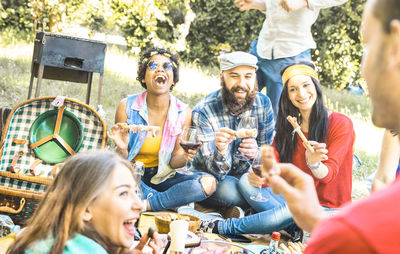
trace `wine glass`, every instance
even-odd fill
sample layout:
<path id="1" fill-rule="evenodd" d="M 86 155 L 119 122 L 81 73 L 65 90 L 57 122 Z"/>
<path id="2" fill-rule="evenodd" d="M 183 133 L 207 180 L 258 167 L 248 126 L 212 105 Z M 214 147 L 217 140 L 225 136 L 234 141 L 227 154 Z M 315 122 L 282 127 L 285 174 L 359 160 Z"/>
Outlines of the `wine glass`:
<path id="1" fill-rule="evenodd" d="M 253 160 L 252 165 L 252 169 L 254 173 L 261 177 L 262 176 L 261 167 L 261 152 L 259 151 L 258 150 L 255 157 Z M 250 196 L 250 199 L 260 202 L 265 202 L 269 200 L 268 198 L 262 195 L 262 186 L 257 187 L 259 188 L 258 192 L 256 195 Z"/>
<path id="2" fill-rule="evenodd" d="M 256 138 L 258 134 L 257 127 L 257 118 L 255 117 L 250 116 L 248 117 L 242 117 L 237 127 L 236 135 L 237 137 L 242 139 L 247 138 Z M 237 159 L 246 161 L 249 160 L 243 153 L 239 152 L 238 152 L 233 155 L 237 158 Z"/>
<path id="3" fill-rule="evenodd" d="M 189 149 L 195 150 L 201 145 L 201 143 L 198 136 L 198 129 L 195 127 L 190 126 L 185 126 L 180 136 L 180 140 L 179 141 L 180 145 L 187 153 Z M 176 171 L 184 174 L 186 174 L 189 175 L 194 173 L 187 169 L 191 168 L 190 167 L 190 162 L 188 161 L 185 166 L 185 167 L 178 170 Z"/>

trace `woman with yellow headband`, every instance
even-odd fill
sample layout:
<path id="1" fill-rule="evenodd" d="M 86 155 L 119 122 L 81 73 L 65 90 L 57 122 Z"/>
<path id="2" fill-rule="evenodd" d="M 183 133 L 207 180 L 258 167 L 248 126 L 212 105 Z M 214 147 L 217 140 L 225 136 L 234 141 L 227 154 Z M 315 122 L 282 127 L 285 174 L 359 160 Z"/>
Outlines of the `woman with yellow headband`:
<path id="1" fill-rule="evenodd" d="M 143 163 L 145 168 L 141 186 L 144 194 L 146 210 L 160 211 L 173 208 L 206 199 L 215 191 L 216 181 L 214 177 L 206 173 L 200 172 L 194 172 L 190 175 L 181 173 L 176 170 L 184 166 L 188 160 L 193 160 L 196 150 L 190 149 L 186 152 L 179 145 L 180 134 L 184 127 L 191 125 L 191 111 L 189 107 L 171 94 L 172 89 L 179 79 L 179 69 L 178 56 L 165 49 L 150 48 L 141 55 L 138 65 L 137 79 L 145 91 L 138 94 L 131 95 L 121 101 L 117 109 L 115 120 L 115 124 L 112 128 L 112 138 L 117 147 L 117 151 L 125 158 L 130 161 L 139 161 Z M 150 132 L 134 130 L 135 126 L 154 127 L 155 132 Z"/>
<path id="2" fill-rule="evenodd" d="M 273 145 L 278 153 L 280 162 L 291 162 L 313 177 L 321 206 L 328 208 L 336 208 L 351 200 L 353 145 L 355 137 L 352 121 L 345 115 L 335 112 L 328 111 L 324 105 L 321 87 L 313 65 L 309 63 L 299 63 L 286 68 L 281 72 L 284 87 L 280 98 L 275 137 Z M 313 148 L 314 152 L 306 149 L 301 139 L 295 134 L 294 129 L 287 119 L 288 116 L 295 117 L 302 131 Z"/>

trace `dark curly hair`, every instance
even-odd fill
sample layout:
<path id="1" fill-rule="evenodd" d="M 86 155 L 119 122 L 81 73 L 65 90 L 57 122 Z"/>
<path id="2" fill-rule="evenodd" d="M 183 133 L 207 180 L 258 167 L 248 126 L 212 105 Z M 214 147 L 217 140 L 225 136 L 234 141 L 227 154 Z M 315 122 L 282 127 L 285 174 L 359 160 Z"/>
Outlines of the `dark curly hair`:
<path id="1" fill-rule="evenodd" d="M 288 80 L 283 88 L 279 103 L 279 108 L 276 125 L 275 143 L 275 147 L 279 154 L 280 162 L 292 162 L 293 152 L 296 146 L 297 140 L 297 135 L 292 137 L 293 126 L 287 121 L 287 116 L 292 116 L 296 117 L 298 122 L 301 123 L 301 118 L 299 109 L 293 105 L 288 96 Z M 323 99 L 322 90 L 319 81 L 311 77 L 311 79 L 315 85 L 317 97 L 312 109 L 310 116 L 309 123 L 308 139 L 320 142 L 326 142 L 328 125 L 328 112 L 324 104 Z M 288 66 L 281 71 L 281 76 L 287 68 L 294 65 L 306 65 L 314 69 L 315 69 L 314 65 L 309 62 L 298 62 L 300 63 L 295 63 Z"/>
<path id="2" fill-rule="evenodd" d="M 176 54 L 174 54 L 168 50 L 159 48 L 148 48 L 141 56 L 138 64 L 137 79 L 143 88 L 147 89 L 146 83 L 142 81 L 146 78 L 145 77 L 146 71 L 150 58 L 155 55 L 163 55 L 170 58 L 171 61 L 173 66 L 173 80 L 174 84 L 170 87 L 171 92 L 175 85 L 179 80 L 179 61 L 178 63 L 179 56 Z"/>

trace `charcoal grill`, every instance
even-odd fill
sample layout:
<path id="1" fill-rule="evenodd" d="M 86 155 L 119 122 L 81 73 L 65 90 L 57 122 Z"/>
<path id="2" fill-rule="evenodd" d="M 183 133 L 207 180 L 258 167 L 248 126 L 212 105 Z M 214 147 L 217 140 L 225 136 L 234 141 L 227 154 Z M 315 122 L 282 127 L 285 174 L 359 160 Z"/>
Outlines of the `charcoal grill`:
<path id="1" fill-rule="evenodd" d="M 105 52 L 106 50 L 106 44 L 102 42 L 59 34 L 44 32 L 38 32 L 35 37 L 33 55 L 31 67 L 31 75 L 28 96 L 29 100 L 32 94 L 34 79 L 36 76 L 37 82 L 35 93 L 35 97 L 39 97 L 42 79 L 48 79 L 81 83 L 87 83 L 86 103 L 89 104 L 91 91 L 93 73 L 100 73 L 97 103 L 100 104 L 103 80 Z"/>

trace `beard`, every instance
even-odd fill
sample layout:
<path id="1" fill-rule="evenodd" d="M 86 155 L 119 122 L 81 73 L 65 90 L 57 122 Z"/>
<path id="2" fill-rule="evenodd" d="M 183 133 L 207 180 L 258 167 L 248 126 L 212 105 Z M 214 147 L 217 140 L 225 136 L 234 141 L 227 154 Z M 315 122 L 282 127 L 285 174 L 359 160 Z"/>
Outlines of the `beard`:
<path id="1" fill-rule="evenodd" d="M 221 81 L 222 93 L 223 103 L 227 106 L 230 111 L 237 115 L 238 115 L 252 108 L 255 99 L 257 94 L 258 88 L 257 83 L 255 83 L 254 89 L 250 91 L 251 90 L 246 90 L 241 87 L 237 86 L 235 86 L 230 89 L 227 88 L 226 85 L 224 78 L 222 76 Z M 247 94 L 246 95 L 245 99 L 237 99 L 234 94 L 234 93 L 239 90 L 245 90 Z"/>

